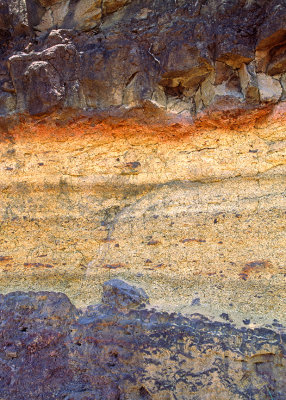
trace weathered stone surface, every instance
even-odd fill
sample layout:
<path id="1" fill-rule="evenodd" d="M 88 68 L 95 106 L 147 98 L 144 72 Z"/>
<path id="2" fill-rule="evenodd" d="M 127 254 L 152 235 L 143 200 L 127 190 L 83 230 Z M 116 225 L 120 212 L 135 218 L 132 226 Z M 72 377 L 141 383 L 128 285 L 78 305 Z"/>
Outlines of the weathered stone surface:
<path id="1" fill-rule="evenodd" d="M 283 400 L 286 388 L 285 375 L 285 328 L 277 321 L 266 329 L 255 329 L 248 326 L 237 328 L 230 322 L 212 321 L 197 313 L 188 317 L 148 309 L 121 311 L 121 304 L 118 309 L 116 295 L 109 299 L 110 308 L 103 305 L 89 307 L 86 311 L 76 310 L 65 295 L 50 292 L 30 293 L 16 292 L 0 297 L 1 344 L 0 359 L 1 367 L 0 394 L 2 399 L 29 400 L 41 398 L 73 400 L 115 399 L 210 399 L 245 399 L 262 400 L 272 398 Z M 128 288 L 125 282 L 115 281 L 105 284 L 137 295 L 142 291 Z M 227 313 L 223 318 L 228 319 Z"/>
<path id="2" fill-rule="evenodd" d="M 58 44 L 47 49 L 40 53 L 26 54 L 22 54 L 10 57 L 9 62 L 12 77 L 17 96 L 17 108 L 19 112 L 23 112 L 27 110 L 31 115 L 40 114 L 52 111 L 63 102 L 65 95 L 69 101 L 77 100 L 80 105 L 79 96 L 75 97 L 75 88 L 78 93 L 79 91 L 76 84 L 78 77 L 77 61 L 79 56 L 74 46 L 70 44 Z M 65 71 L 65 66 L 70 65 L 69 71 Z"/>
<path id="3" fill-rule="evenodd" d="M 242 64 L 242 65 L 239 71 L 239 74 L 242 91 L 246 99 L 251 103 L 258 104 L 260 100 L 257 78 L 255 71 L 255 67 L 254 63 L 248 64 L 250 65 Z"/>
<path id="4" fill-rule="evenodd" d="M 0 95 L 0 114 L 1 116 L 5 116 L 9 113 L 13 113 L 16 107 L 16 99 L 15 95 L 6 92 L 2 92 Z"/>
<path id="5" fill-rule="evenodd" d="M 278 80 L 271 77 L 263 73 L 259 73 L 257 76 L 257 84 L 259 89 L 260 97 L 261 101 L 266 102 L 278 102 L 282 94 L 282 88 L 280 83 Z"/>
<path id="6" fill-rule="evenodd" d="M 281 77 L 282 94 L 281 100 L 285 100 L 286 98 L 286 74 L 283 74 Z"/>
<path id="7" fill-rule="evenodd" d="M 58 37 L 57 45 L 65 45 L 68 40 L 78 57 L 60 66 L 58 73 L 63 76 L 65 91 L 60 97 L 62 101 L 55 102 L 54 96 L 45 97 L 45 112 L 74 108 L 84 113 L 87 108 L 95 112 L 112 111 L 122 115 L 126 109 L 139 108 L 146 110 L 151 102 L 160 114 L 163 109 L 167 115 L 193 116 L 207 109 L 213 110 L 249 108 L 270 101 L 263 91 L 260 99 L 257 87 L 257 73 L 266 74 L 267 78 L 259 78 L 262 85 L 275 86 L 275 81 L 270 85 L 270 77 L 285 73 L 285 33 L 280 22 L 270 23 L 270 17 L 284 12 L 284 6 L 281 1 L 244 2 L 240 0 L 230 2 L 216 1 L 199 2 L 192 4 L 184 0 L 176 2 L 169 0 L 159 4 L 148 0 L 144 5 L 137 1 L 121 0 L 92 1 L 88 0 L 72 1 L 44 1 L 28 0 L 27 5 L 22 1 L 9 3 L 2 0 L 0 12 L 1 31 L 3 46 L 3 69 L 11 56 L 22 57 L 28 56 L 31 62 L 45 61 L 45 53 L 51 45 L 50 31 L 65 31 L 70 33 Z M 6 72 L 5 80 L 17 93 L 17 107 L 12 111 L 3 105 L 2 113 L 24 112 L 36 114 L 36 110 L 31 105 L 25 89 L 25 75 L 16 74 L 13 68 Z M 160 102 L 154 101 L 154 93 L 163 89 L 166 99 Z M 278 93 L 275 87 L 275 95 L 270 96 L 272 102 L 278 101 Z M 58 92 L 58 81 L 54 81 L 55 88 L 50 88 L 49 92 Z M 72 70 L 76 70 L 76 79 L 69 79 Z M 38 92 L 44 91 L 43 85 L 39 85 Z M 238 68 L 240 72 L 241 83 L 238 78 Z M 262 27 L 268 32 L 266 37 Z M 40 115 L 43 107 L 39 107 Z"/>
<path id="8" fill-rule="evenodd" d="M 52 65 L 45 61 L 39 61 L 31 63 L 25 72 L 25 77 L 27 81 L 27 86 L 28 90 L 26 93 L 29 98 L 28 103 L 28 109 L 31 114 L 37 114 L 48 111 L 52 107 L 57 105 L 63 97 L 64 89 L 61 85 L 59 76 L 57 72 Z"/>
<path id="9" fill-rule="evenodd" d="M 255 1 L 251 2 L 255 8 L 256 5 L 264 11 L 267 11 L 267 18 L 264 17 L 261 24 L 258 29 L 257 36 L 257 47 L 260 49 L 268 49 L 280 44 L 285 40 L 285 36 L 286 32 L 285 28 L 286 16 L 286 7 L 285 3 L 278 0 L 268 2 L 264 2 L 262 6 Z M 263 10 L 263 5 L 267 8 Z"/>
<path id="10" fill-rule="evenodd" d="M 67 17 L 69 11 L 69 7 L 70 1 L 63 1 L 59 2 L 54 2 L 47 7 L 44 11 L 40 9 L 38 12 L 39 15 L 37 19 L 35 14 L 31 22 L 33 25 L 33 30 L 39 35 L 47 32 L 54 28 L 60 27 L 64 25 L 65 18 Z M 82 28 L 85 26 L 82 20 L 81 26 Z M 75 24 L 77 21 L 75 17 Z M 43 16 L 42 14 L 43 11 Z"/>
<path id="11" fill-rule="evenodd" d="M 67 2 L 66 0 L 37 0 L 39 4 L 40 3 L 43 7 L 50 7 L 58 3 Z"/>
<path id="12" fill-rule="evenodd" d="M 285 218 L 285 133 L 284 110 L 277 106 L 276 113 L 265 119 L 265 108 L 248 116 L 235 114 L 234 120 L 225 113 L 203 119 L 195 125 L 144 125 L 129 121 L 101 121 L 87 117 L 65 125 L 60 118 L 57 123 L 51 123 L 49 117 L 38 119 L 37 123 L 23 123 L 2 134 L 0 170 L 1 174 L 0 287 L 2 292 L 21 290 L 53 290 L 65 292 L 76 305 L 92 304 L 101 300 L 101 283 L 112 278 L 127 279 L 145 289 L 151 300 L 166 310 L 189 312 L 194 291 L 201 300 L 198 312 L 217 318 L 222 312 L 230 314 L 239 323 L 249 317 L 259 325 L 269 324 L 274 317 L 285 323 Z M 245 265 L 261 261 L 262 267 L 249 269 L 245 278 Z M 152 113 L 148 117 L 152 122 Z"/>
<path id="13" fill-rule="evenodd" d="M 101 0 L 81 0 L 76 3 L 74 14 L 74 19 L 77 28 L 84 30 L 89 30 L 95 27 L 98 23 L 101 18 L 102 14 L 101 5 Z"/>
<path id="14" fill-rule="evenodd" d="M 11 294 L 1 298 L 4 311 L 0 313 L 4 333 L 1 337 L 0 397 L 5 400 L 42 399 L 176 400 L 193 399 L 282 399 L 285 394 L 285 361 L 284 357 L 285 293 L 285 159 L 285 3 L 280 0 L 219 0 L 113 1 L 0 0 L 0 165 L 1 185 L 0 218 L 0 289 L 4 294 L 12 290 L 59 291 L 68 294 L 78 307 L 94 304 L 102 299 L 102 282 L 109 281 L 104 287 L 103 304 L 77 311 L 65 296 L 54 294 Z M 143 287 L 161 312 L 142 307 L 149 298 L 136 287 Z M 179 314 L 200 313 L 184 319 Z"/>
<path id="15" fill-rule="evenodd" d="M 113 279 L 104 283 L 103 288 L 103 293 L 102 302 L 107 304 L 114 305 L 120 309 L 132 308 L 136 308 L 143 304 L 149 303 L 149 299 L 147 295 L 143 289 L 134 287 L 130 285 L 125 282 L 118 279 Z"/>
<path id="16" fill-rule="evenodd" d="M 285 72 L 286 66 L 286 47 L 285 45 L 280 47 L 272 49 L 272 54 L 270 54 L 271 60 L 268 66 L 267 72 L 271 75 L 276 75 Z"/>
<path id="17" fill-rule="evenodd" d="M 104 15 L 112 13 L 116 11 L 125 5 L 131 2 L 133 0 L 103 0 L 102 3 L 102 7 L 103 13 Z"/>

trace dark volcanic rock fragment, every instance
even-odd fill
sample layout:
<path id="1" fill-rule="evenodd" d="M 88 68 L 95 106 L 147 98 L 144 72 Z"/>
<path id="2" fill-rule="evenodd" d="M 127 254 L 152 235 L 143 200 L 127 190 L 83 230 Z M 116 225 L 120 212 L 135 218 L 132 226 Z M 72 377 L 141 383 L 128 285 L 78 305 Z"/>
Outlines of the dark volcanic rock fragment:
<path id="1" fill-rule="evenodd" d="M 103 291 L 102 302 L 106 304 L 113 305 L 119 308 L 136 308 L 143 304 L 149 303 L 149 299 L 147 295 L 143 289 L 132 286 L 125 282 L 118 279 L 112 279 L 112 280 L 105 282 L 103 286 Z"/>

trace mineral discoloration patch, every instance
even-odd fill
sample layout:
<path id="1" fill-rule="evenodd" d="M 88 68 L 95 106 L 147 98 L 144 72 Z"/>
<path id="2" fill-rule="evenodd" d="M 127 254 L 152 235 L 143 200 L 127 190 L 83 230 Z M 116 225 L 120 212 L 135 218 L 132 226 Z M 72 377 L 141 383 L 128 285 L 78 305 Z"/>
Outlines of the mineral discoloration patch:
<path id="1" fill-rule="evenodd" d="M 53 265 L 49 264 L 35 263 L 24 263 L 24 267 L 29 268 L 53 268 Z"/>
<path id="2" fill-rule="evenodd" d="M 260 260 L 262 261 L 253 261 L 246 264 L 242 271 L 239 275 L 241 278 L 242 279 L 246 280 L 252 273 L 261 273 L 265 272 L 269 270 L 273 267 L 272 263 L 268 261 Z"/>

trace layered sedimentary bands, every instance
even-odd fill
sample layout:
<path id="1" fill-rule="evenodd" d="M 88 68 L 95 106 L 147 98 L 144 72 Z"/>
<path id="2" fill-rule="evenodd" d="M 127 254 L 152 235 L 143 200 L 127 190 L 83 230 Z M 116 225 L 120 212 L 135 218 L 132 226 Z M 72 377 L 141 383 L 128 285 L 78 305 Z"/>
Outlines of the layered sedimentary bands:
<path id="1" fill-rule="evenodd" d="M 0 291 L 5 295 L 1 300 L 1 337 L 0 400 L 37 399 L 172 399 L 286 399 L 283 327 L 286 323 L 285 261 L 286 237 L 286 5 L 284 0 L 145 0 L 0 0 L 0 166 L 1 176 L 0 229 Z M 148 293 L 152 307 L 126 308 L 114 304 L 113 292 L 134 290 L 115 280 L 106 292 L 113 300 L 86 310 L 87 306 L 100 303 L 103 283 L 112 278 L 119 278 L 138 285 Z"/>

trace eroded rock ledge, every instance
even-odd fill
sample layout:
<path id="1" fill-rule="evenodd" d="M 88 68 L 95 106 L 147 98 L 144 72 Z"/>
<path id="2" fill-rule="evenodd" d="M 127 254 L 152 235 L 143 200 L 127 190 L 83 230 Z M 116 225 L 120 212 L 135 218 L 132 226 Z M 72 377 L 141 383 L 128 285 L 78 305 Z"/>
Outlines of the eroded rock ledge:
<path id="1" fill-rule="evenodd" d="M 1 174 L 0 291 L 33 290 L 38 292 L 8 294 L 0 297 L 0 400 L 58 399 L 67 400 L 159 400 L 285 399 L 285 332 L 277 320 L 285 324 L 285 191 L 286 145 L 285 125 L 286 89 L 286 6 L 283 0 L 200 0 L 191 2 L 184 0 L 116 0 L 0 0 L 0 106 Z M 151 309 L 145 293 L 115 280 L 105 285 L 102 304 L 82 310 L 80 306 L 98 303 L 101 283 L 112 276 L 138 282 L 162 311 Z M 68 294 L 78 309 L 62 294 L 37 290 L 61 291 Z"/>
<path id="2" fill-rule="evenodd" d="M 157 311 L 148 307 L 148 297 L 144 291 L 117 279 L 104 283 L 102 304 L 90 306 L 85 311 L 75 308 L 65 294 L 50 292 L 14 292 L 0 297 L 1 344 L 0 349 L 0 395 L 3 400 L 61 399 L 66 400 L 132 400 L 179 400 L 211 399 L 238 400 L 247 399 L 260 400 L 272 398 L 279 400 L 285 399 L 286 384 L 285 379 L 285 350 L 286 336 L 284 327 L 276 322 L 271 327 L 252 329 L 247 326 L 238 328 L 230 322 L 223 323 L 210 320 L 199 314 L 194 314 L 189 317 Z"/>
<path id="3" fill-rule="evenodd" d="M 0 35 L 1 51 L 0 74 L 0 114 L 4 116 L 15 114 L 40 115 L 62 110 L 96 111 L 100 113 L 106 110 L 114 115 L 123 115 L 127 110 L 153 107 L 153 113 L 162 111 L 168 115 L 191 119 L 207 110 L 251 109 L 263 107 L 285 100 L 286 94 L 286 6 L 283 0 L 236 0 L 232 1 L 216 0 L 198 1 L 174 0 L 160 1 L 148 0 L 143 3 L 138 0 L 26 0 L 0 1 Z"/>

